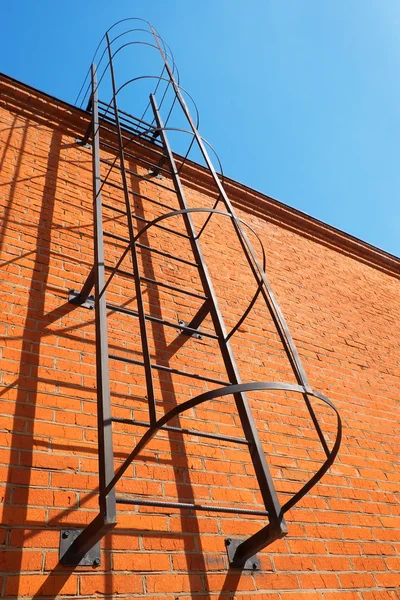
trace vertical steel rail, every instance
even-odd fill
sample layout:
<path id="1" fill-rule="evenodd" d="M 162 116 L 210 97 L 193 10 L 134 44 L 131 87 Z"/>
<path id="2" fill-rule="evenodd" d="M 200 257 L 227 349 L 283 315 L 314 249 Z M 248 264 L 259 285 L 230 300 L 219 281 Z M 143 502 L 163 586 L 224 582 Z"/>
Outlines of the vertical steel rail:
<path id="1" fill-rule="evenodd" d="M 92 165 L 94 229 L 94 265 L 81 293 L 81 297 L 88 295 L 93 284 L 95 285 L 95 318 L 97 405 L 99 480 L 99 499 L 100 511 L 96 518 L 84 529 L 78 535 L 61 559 L 63 565 L 77 565 L 80 561 L 106 533 L 116 525 L 116 497 L 115 488 L 107 489 L 114 475 L 114 465 L 113 452 L 108 345 L 108 336 L 106 306 L 104 249 L 102 211 L 100 161 L 99 123 L 97 85 L 96 76 L 96 67 L 92 63 L 91 68 L 92 100 Z"/>
<path id="2" fill-rule="evenodd" d="M 260 548 L 265 546 L 272 541 L 286 535 L 288 530 L 282 512 L 281 507 L 266 460 L 265 455 L 246 395 L 238 392 L 234 397 L 242 427 L 249 445 L 249 450 L 264 503 L 269 515 L 270 523 L 265 530 Z M 220 349 L 229 379 L 234 384 L 242 384 L 239 372 L 230 343 L 227 339 L 227 334 L 218 302 L 204 258 L 192 219 L 189 213 L 185 213 L 183 216 L 187 232 L 189 236 L 193 254 L 196 262 L 199 266 L 199 273 L 205 294 L 208 299 L 210 312 L 218 339 Z M 154 95 L 150 95 L 150 99 L 160 137 L 171 169 L 173 183 L 181 209 L 187 209 L 188 207 L 174 158 L 156 102 Z M 251 552 L 245 558 L 252 556 L 259 548 L 250 547 Z"/>
<path id="3" fill-rule="evenodd" d="M 96 365 L 97 389 L 98 424 L 99 469 L 100 509 L 104 516 L 106 522 L 116 522 L 115 489 L 105 494 L 105 490 L 114 475 L 110 390 L 110 385 L 106 304 L 106 294 L 102 292 L 105 284 L 105 270 L 102 213 L 100 162 L 98 99 L 96 73 L 96 67 L 92 63 L 92 90 L 93 134 L 92 158 L 93 174 L 94 214 L 95 280 Z"/>
<path id="4" fill-rule="evenodd" d="M 114 109 L 117 133 L 121 176 L 122 180 L 128 224 L 130 243 L 130 252 L 132 260 L 134 281 L 139 318 L 139 323 L 146 383 L 148 400 L 149 416 L 150 426 L 154 426 L 157 420 L 154 387 L 149 346 L 141 286 L 139 268 L 139 264 L 137 252 L 128 185 L 125 164 L 123 141 L 120 124 L 117 101 L 117 93 L 113 63 L 113 59 L 109 37 L 107 32 L 106 37 L 109 60 L 113 97 L 112 101 Z"/>

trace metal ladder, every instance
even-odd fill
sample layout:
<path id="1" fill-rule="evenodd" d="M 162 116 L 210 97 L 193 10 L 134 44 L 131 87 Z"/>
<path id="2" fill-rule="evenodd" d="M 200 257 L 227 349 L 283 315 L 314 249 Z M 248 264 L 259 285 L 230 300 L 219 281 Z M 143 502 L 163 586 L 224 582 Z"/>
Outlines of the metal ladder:
<path id="1" fill-rule="evenodd" d="M 69 300 L 77 305 L 95 309 L 100 514 L 83 530 L 76 530 L 72 536 L 61 533 L 60 558 L 64 565 L 100 564 L 98 541 L 117 524 L 117 504 L 125 504 L 261 516 L 269 520 L 264 527 L 246 540 L 228 540 L 226 545 L 231 568 L 258 569 L 257 552 L 288 533 L 284 516 L 321 478 L 333 462 L 339 450 L 341 435 L 340 417 L 331 401 L 311 387 L 285 320 L 265 274 L 265 261 L 261 264 L 245 231 L 246 224 L 238 218 L 207 152 L 206 146 L 192 118 L 156 31 L 149 25 L 156 46 L 163 60 L 165 73 L 192 135 L 192 142 L 198 146 L 218 195 L 213 208 L 189 208 L 180 174 L 185 158 L 178 167 L 167 136 L 168 129 L 163 122 L 155 95 L 150 95 L 153 123 L 146 122 L 119 109 L 117 101 L 118 94 L 113 63 L 112 41 L 107 31 L 106 40 L 113 100 L 108 104 L 99 100 L 96 66 L 91 66 L 91 124 L 81 143 L 85 145 L 90 139 L 92 150 L 94 226 L 94 265 L 82 289 L 70 292 Z M 248 449 L 264 506 L 264 510 L 182 502 L 165 502 L 161 500 L 116 495 L 116 485 L 149 442 L 160 431 L 173 431 L 242 445 Z M 301 394 L 326 455 L 322 466 L 309 481 L 282 506 L 278 498 L 246 393 L 255 390 L 286 391 Z M 256 294 L 241 318 L 231 331 L 227 330 L 201 246 L 201 235 L 214 214 L 228 218 L 256 284 Z M 297 383 L 252 381 L 242 382 L 230 340 L 259 297 L 263 299 L 277 331 Z M 203 293 L 185 290 L 188 295 L 202 301 L 198 311 L 189 323 L 169 321 L 146 312 L 143 296 L 143 285 L 151 285 L 182 294 L 182 289 L 165 282 L 146 277 L 140 271 L 140 253 L 147 251 L 196 268 Z M 188 338 L 202 336 L 216 341 L 226 372 L 226 381 L 152 362 L 148 330 L 149 322 L 173 329 Z M 109 360 L 120 361 L 144 368 L 148 412 L 148 422 L 113 416 L 111 406 Z M 171 420 L 192 408 L 228 396 L 233 397 L 244 437 L 232 437 L 170 425 Z M 162 416 L 158 415 L 153 373 L 162 370 L 219 386 L 176 405 Z M 108 341 L 107 311 L 138 319 L 141 344 L 141 361 L 110 351 Z M 115 470 L 113 454 L 112 424 L 118 422 L 145 428 L 144 434 L 123 463 Z M 189 244 L 191 256 L 182 257 L 144 243 L 142 235 L 158 227 L 171 236 L 181 236 Z M 137 305 L 137 311 L 107 302 L 107 290 L 116 276 L 122 276 L 132 283 Z M 322 401 L 334 410 L 337 416 L 337 434 L 335 442 L 329 447 L 312 405 L 311 398 Z M 177 208 L 133 190 L 128 181 L 128 176 L 145 180 L 176 195 Z M 127 238 L 103 230 L 103 207 L 126 218 Z M 139 196 L 143 202 L 150 202 L 162 210 L 162 214 L 150 221 L 132 212 L 132 200 Z M 105 264 L 104 237 L 114 239 L 126 246 L 115 264 Z M 124 206 L 103 202 L 102 193 L 107 185 L 123 193 Z M 127 165 L 130 160 L 149 170 L 147 178 L 131 170 Z M 207 217 L 200 231 L 196 230 L 192 216 L 201 212 Z M 185 233 L 171 226 L 175 219 L 181 219 Z M 130 272 L 120 266 L 128 256 L 133 267 Z M 201 327 L 207 317 L 211 319 L 213 331 Z M 101 150 L 115 155 L 114 160 L 103 158 Z M 106 175 L 101 176 L 101 164 L 109 168 Z M 161 175 L 168 180 L 168 186 L 157 177 Z M 121 181 L 115 184 L 115 173 Z"/>

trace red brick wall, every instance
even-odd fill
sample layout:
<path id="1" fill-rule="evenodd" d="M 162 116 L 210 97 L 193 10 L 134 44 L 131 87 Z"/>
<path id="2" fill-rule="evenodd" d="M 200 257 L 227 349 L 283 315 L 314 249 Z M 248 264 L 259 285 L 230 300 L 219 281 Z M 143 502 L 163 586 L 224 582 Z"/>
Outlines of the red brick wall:
<path id="1" fill-rule="evenodd" d="M 279 224 L 278 208 L 269 219 L 243 195 L 237 201 L 241 216 L 259 233 L 267 252 L 267 270 L 313 386 L 332 399 L 343 417 L 344 437 L 339 459 L 313 491 L 288 513 L 289 535 L 261 553 L 262 572 L 251 574 L 227 570 L 224 537 L 244 538 L 266 524 L 260 518 L 119 506 L 118 527 L 104 539 L 101 567 L 66 569 L 58 564 L 59 529 L 83 526 L 97 515 L 96 397 L 93 312 L 67 304 L 68 289 L 81 287 L 90 269 L 93 252 L 91 153 L 73 143 L 85 117 L 28 90 L 3 80 L 0 117 L 1 295 L 0 463 L 3 506 L 0 531 L 1 597 L 107 597 L 186 599 L 242 598 L 248 600 L 377 600 L 398 598 L 400 587 L 400 481 L 398 436 L 399 332 L 399 263 L 368 247 L 351 252 L 349 238 L 336 246 L 328 227 L 325 240 L 313 233 L 317 227 L 310 218 L 306 228 L 296 230 L 294 210 Z M 118 492 L 176 500 L 260 507 L 260 497 L 248 455 L 241 446 L 173 433 L 162 433 L 147 447 L 118 486 Z M 320 466 L 323 454 L 299 396 L 262 392 L 248 395 L 282 503 Z M 237 321 L 255 289 L 227 220 L 215 215 L 201 240 L 228 327 Z M 294 381 L 277 335 L 260 300 L 232 341 L 243 380 Z M 226 380 L 215 341 L 184 339 L 173 329 L 149 326 L 152 358 L 159 363 Z M 124 417 L 147 420 L 143 369 L 111 360 L 112 413 Z M 180 426 L 232 435 L 242 435 L 231 398 L 203 405 L 180 418 Z M 149 285 L 143 287 L 146 311 L 169 320 L 190 320 L 202 301 Z M 202 293 L 196 270 L 143 251 L 140 258 L 143 275 Z M 155 371 L 158 414 L 214 385 Z M 110 315 L 109 340 L 113 352 L 138 357 L 139 341 L 138 322 L 129 316 Z M 121 424 L 114 426 L 115 464 L 120 464 L 144 430 Z M 156 230 L 141 241 L 191 259 L 187 241 Z M 108 302 L 137 308 L 130 280 L 118 277 L 109 288 Z M 173 194 L 132 178 L 132 188 L 172 206 L 178 206 Z M 210 206 L 212 201 L 206 187 L 199 183 L 186 186 L 190 206 Z M 105 230 L 127 236 L 123 218 L 105 209 Z M 151 218 L 163 212 L 150 202 L 135 202 L 135 214 Z M 319 404 L 317 410 L 329 439 L 334 437 L 334 418 Z M 115 263 L 124 245 L 106 242 L 106 260 Z M 122 197 L 109 187 L 103 199 L 120 207 Z M 169 225 L 183 232 L 183 223 L 177 219 Z M 197 215 L 194 222 L 201 224 L 205 217 Z M 212 329 L 208 318 L 202 326 Z"/>

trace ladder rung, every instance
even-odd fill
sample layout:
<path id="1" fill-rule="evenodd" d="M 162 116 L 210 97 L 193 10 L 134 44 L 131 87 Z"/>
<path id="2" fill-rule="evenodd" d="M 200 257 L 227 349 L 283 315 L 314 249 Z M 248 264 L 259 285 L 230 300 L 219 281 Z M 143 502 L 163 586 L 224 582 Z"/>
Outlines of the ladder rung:
<path id="1" fill-rule="evenodd" d="M 195 503 L 173 502 L 167 502 L 152 500 L 145 500 L 138 498 L 125 498 L 117 496 L 115 501 L 120 504 L 149 506 L 166 508 L 189 509 L 189 510 L 202 511 L 236 514 L 243 514 L 259 516 L 268 516 L 268 512 L 264 510 L 260 510 L 244 509 L 232 507 L 221 507 L 209 505 L 204 505 Z"/>
<path id="2" fill-rule="evenodd" d="M 169 233 L 174 234 L 178 236 L 186 239 L 190 239 L 188 235 L 178 231 L 162 226 L 157 223 L 153 226 L 166 231 Z M 124 238 L 120 236 L 116 236 L 116 234 L 111 234 L 104 231 L 103 235 L 110 237 L 116 237 L 117 239 L 121 239 L 121 241 L 126 241 L 127 244 L 131 241 L 127 238 Z M 150 223 L 150 221 L 142 217 L 137 216 L 132 214 L 132 218 L 146 223 Z M 121 209 L 117 209 L 116 212 L 121 212 Z M 113 208 L 109 204 L 107 207 Z M 122 211 L 122 214 L 126 214 L 126 212 Z"/>
<path id="3" fill-rule="evenodd" d="M 165 425 L 158 429 L 163 430 L 174 432 L 187 434 L 207 438 L 234 443 L 247 445 L 248 447 L 249 443 L 246 439 L 222 435 L 202 432 L 195 430 Z M 110 420 L 113 422 L 117 422 L 142 427 L 150 428 L 151 427 L 150 423 L 142 421 L 137 421 L 133 419 L 128 419 L 120 417 L 114 417 Z"/>
<path id="4" fill-rule="evenodd" d="M 154 170 L 161 171 L 167 174 L 167 175 L 171 175 L 171 171 L 144 159 L 138 156 L 136 156 L 128 152 L 124 149 L 124 153 L 125 157 L 130 158 L 136 161 L 141 162 L 153 168 Z M 104 146 L 113 150 L 117 153 L 119 149 L 118 148 L 118 147 L 112 145 L 104 141 L 99 142 Z"/>
<path id="5" fill-rule="evenodd" d="M 149 315 L 145 315 L 145 319 L 150 322 L 154 322 L 180 330 L 183 329 L 182 325 L 177 324 Z M 107 303 L 107 309 L 111 310 L 132 316 L 136 317 L 140 316 L 138 312 L 124 307 L 120 307 Z M 186 334 L 188 331 L 189 333 L 198 334 L 202 336 L 207 337 L 211 339 L 218 339 L 217 335 L 202 331 L 202 330 L 192 328 L 185 326 L 184 329 Z M 133 277 L 132 275 L 128 273 L 130 275 Z"/>
<path id="6" fill-rule="evenodd" d="M 103 234 L 106 237 L 120 241 L 125 243 L 126 244 L 130 244 L 129 239 L 125 238 L 125 237 L 114 234 L 104 231 Z"/>
<path id="7" fill-rule="evenodd" d="M 129 143 L 133 143 L 139 147 L 148 149 L 142 142 L 150 143 L 160 150 L 162 150 L 162 144 L 157 140 L 152 132 L 153 128 L 151 126 L 151 133 L 148 128 L 127 122 L 127 118 L 123 120 L 126 122 L 122 124 L 123 130 L 131 135 L 124 135 L 121 131 L 123 140 L 128 140 Z M 99 127 L 104 130 L 113 134 L 117 132 L 105 126 L 107 124 L 117 128 L 115 117 L 112 117 L 103 113 L 99 113 Z"/>
<path id="8" fill-rule="evenodd" d="M 148 250 L 155 253 L 188 265 L 198 268 L 199 265 L 196 263 L 169 253 L 160 250 L 149 246 L 145 244 L 137 243 L 136 242 L 136 246 L 141 249 Z M 122 210 L 107 204 L 103 203 L 104 207 L 111 209 L 121 214 L 126 215 L 126 212 Z M 115 234 L 111 234 L 104 233 L 108 237 L 114 237 L 114 238 L 127 243 L 127 238 L 122 237 Z"/>
<path id="9" fill-rule="evenodd" d="M 142 194 L 133 191 L 128 189 L 128 193 L 134 196 L 145 200 L 156 205 L 166 209 L 170 211 L 174 211 L 178 210 L 177 208 L 155 200 Z M 108 185 L 117 189 L 124 191 L 124 187 L 119 185 L 111 182 L 107 179 L 102 181 L 103 185 Z"/>
<path id="10" fill-rule="evenodd" d="M 148 132 L 153 130 L 153 127 L 150 125 L 146 126 L 142 124 L 130 122 L 126 117 L 122 117 L 119 113 L 119 119 L 124 121 L 123 125 L 126 130 L 127 131 L 136 133 L 136 135 L 145 135 L 150 137 L 151 134 Z M 114 126 L 117 127 L 116 123 L 114 107 L 109 106 L 104 110 L 100 107 L 99 114 L 99 120 Z M 100 122 L 100 126 L 105 127 L 101 124 Z M 117 133 L 114 130 L 113 133 Z"/>
<path id="11" fill-rule="evenodd" d="M 121 209 L 108 204 L 103 202 L 102 205 L 105 208 L 107 208 L 114 211 L 114 212 L 118 212 L 119 214 L 126 215 L 126 210 Z"/>
<path id="12" fill-rule="evenodd" d="M 229 382 L 226 382 L 193 373 L 190 373 L 169 367 L 152 363 L 150 368 L 152 368 L 170 373 L 184 376 L 190 378 L 217 384 L 225 387 L 226 386 L 233 385 Z M 144 362 L 135 359 L 131 359 L 116 355 L 113 354 L 109 354 L 109 358 L 115 360 L 141 366 L 144 366 Z"/>
<path id="13" fill-rule="evenodd" d="M 176 287 L 144 276 L 140 276 L 141 281 L 169 289 L 176 292 L 196 298 L 203 300 L 209 300 L 206 296 L 185 290 L 181 288 Z"/>
<path id="14" fill-rule="evenodd" d="M 173 291 L 199 299 L 204 300 L 209 299 L 204 295 L 189 291 L 154 279 L 143 276 L 140 276 L 140 280 L 146 283 L 149 283 Z M 119 271 L 124 275 L 129 277 L 133 277 L 133 272 L 132 274 L 127 271 L 117 269 L 115 272 Z M 114 267 L 106 266 L 106 270 L 114 271 Z"/>
<path id="15" fill-rule="evenodd" d="M 128 119 L 123 117 L 125 131 L 131 135 L 124 135 L 123 131 L 121 132 L 123 140 L 127 140 L 129 143 L 133 143 L 139 147 L 144 148 L 143 140 L 148 143 L 150 141 L 151 144 L 156 146 L 159 150 L 163 150 L 162 144 L 160 140 L 156 139 L 158 136 L 158 132 L 154 132 L 153 126 L 146 127 L 140 126 L 143 131 L 134 130 L 133 127 L 134 125 L 129 123 Z M 135 137 L 131 137 L 133 133 Z M 154 152 L 154 148 L 150 149 Z"/>
<path id="16" fill-rule="evenodd" d="M 196 267 L 200 266 L 197 263 L 193 262 L 187 260 L 157 249 L 151 247 L 144 244 L 137 243 L 136 246 L 142 249 L 149 250 L 153 252 L 174 260 L 181 262 L 190 266 Z"/>
<path id="17" fill-rule="evenodd" d="M 133 171 L 129 169 L 125 168 L 125 172 L 133 176 L 163 189 L 171 193 L 176 193 L 174 189 L 164 185 L 153 179 L 150 179 Z M 121 170 L 121 166 L 111 162 L 103 158 L 99 158 L 100 162 L 106 164 L 112 168 L 116 169 Z"/>
<path id="18" fill-rule="evenodd" d="M 155 253 L 188 265 L 194 267 L 198 267 L 198 264 L 187 260 L 182 258 L 160 250 L 156 249 L 144 244 L 136 243 L 136 247 L 141 249 L 148 250 Z M 127 238 L 124 238 L 115 234 L 110 234 L 106 237 L 114 237 L 119 240 L 125 242 Z M 107 269 L 110 269 L 111 267 L 106 266 Z"/>
<path id="19" fill-rule="evenodd" d="M 119 108 L 118 109 L 118 113 L 124 115 L 125 115 L 134 121 L 142 123 L 148 128 L 152 129 L 153 125 L 135 116 L 130 114 Z M 103 101 L 99 99 L 98 103 L 103 105 L 107 107 L 114 112 L 114 108 L 110 105 Z"/>

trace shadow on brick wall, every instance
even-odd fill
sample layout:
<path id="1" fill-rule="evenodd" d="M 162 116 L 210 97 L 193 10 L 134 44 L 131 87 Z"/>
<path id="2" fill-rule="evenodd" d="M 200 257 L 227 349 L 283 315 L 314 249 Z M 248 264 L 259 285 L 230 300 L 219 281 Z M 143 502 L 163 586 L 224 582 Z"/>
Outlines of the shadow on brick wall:
<path id="1" fill-rule="evenodd" d="M 40 223 L 47 222 L 51 223 L 53 213 L 62 136 L 61 132 L 55 130 L 52 135 L 45 178 L 43 199 L 37 232 L 37 244 L 33 266 L 33 273 L 22 337 L 20 371 L 17 379 L 2 390 L 1 397 L 12 389 L 16 390 L 15 407 L 10 445 L 11 451 L 10 465 L 6 489 L 2 523 L 8 530 L 10 537 L 13 524 L 25 525 L 29 523 L 28 502 L 33 450 L 33 423 L 35 418 L 37 385 L 39 363 L 39 353 L 32 352 L 32 344 L 36 342 L 39 334 L 39 346 L 41 328 L 46 327 L 44 320 L 48 323 L 58 319 L 71 309 L 67 305 L 49 315 L 45 315 L 45 292 L 50 259 L 50 250 L 51 230 L 44 231 Z M 15 199 L 31 124 L 28 119 L 24 126 L 3 223 L 3 231 L 6 233 Z M 22 552 L 12 551 L 7 557 L 8 563 L 13 573 L 18 573 L 25 568 L 22 562 Z M 2 595 L 17 595 L 19 588 L 19 575 L 9 575 Z M 19 449 L 23 442 L 23 473 L 11 465 L 19 465 Z M 18 507 L 13 505 L 13 492 L 15 483 L 23 483 L 23 487 L 18 487 Z M 39 272 L 42 277 L 39 293 L 38 293 L 38 281 L 34 278 Z M 37 331 L 33 331 L 32 324 L 37 321 Z M 7 151 L 7 146 L 4 150 L 3 160 Z M 22 442 L 21 433 L 25 434 Z"/>

